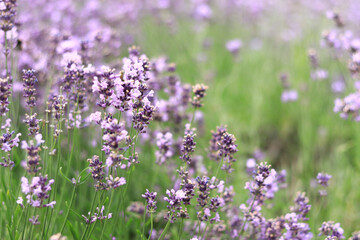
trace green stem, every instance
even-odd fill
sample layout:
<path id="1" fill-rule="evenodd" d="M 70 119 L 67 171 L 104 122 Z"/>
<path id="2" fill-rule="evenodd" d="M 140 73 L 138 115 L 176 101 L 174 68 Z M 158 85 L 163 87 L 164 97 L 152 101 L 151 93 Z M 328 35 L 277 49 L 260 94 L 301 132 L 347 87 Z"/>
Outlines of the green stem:
<path id="1" fill-rule="evenodd" d="M 28 219 L 28 215 L 29 207 L 27 207 L 26 210 L 25 219 L 25 223 L 23 228 L 22 235 L 21 239 L 23 240 L 24 238 L 24 233 L 25 235 L 26 226 L 28 221 L 27 217 Z"/>
<path id="2" fill-rule="evenodd" d="M 113 188 L 111 195 L 110 200 L 107 211 L 106 215 L 107 215 L 109 214 L 112 203 L 114 196 L 114 191 L 115 191 Z M 103 235 L 105 231 L 106 227 L 107 221 L 105 221 L 101 234 L 100 240 L 103 238 Z"/>
<path id="3" fill-rule="evenodd" d="M 46 224 L 48 215 L 48 211 L 49 209 L 47 206 L 46 211 L 45 218 L 44 222 L 43 227 L 41 238 L 42 239 L 44 239 L 45 236 L 44 236 L 46 229 Z"/>
<path id="4" fill-rule="evenodd" d="M 179 238 L 179 240 L 181 240 L 181 238 L 183 230 L 183 224 L 184 218 L 182 218 L 179 228 L 178 234 Z"/>
<path id="5" fill-rule="evenodd" d="M 150 240 L 152 235 L 153 229 L 153 210 L 151 210 L 151 217 L 150 215 L 151 221 L 150 219 L 151 223 L 151 227 L 149 236 L 148 240 Z"/>
<path id="6" fill-rule="evenodd" d="M 169 219 L 162 233 L 159 238 L 159 240 L 163 240 L 170 226 L 171 221 L 170 223 L 170 221 L 172 217 L 172 214 L 169 218 Z"/>
<path id="7" fill-rule="evenodd" d="M 94 196 L 90 210 L 90 216 L 92 212 L 92 210 L 93 208 L 95 203 L 98 192 L 99 191 L 96 191 Z M 81 239 L 85 239 L 86 234 L 89 226 L 90 224 L 91 223 L 87 223 L 87 225 L 85 231 L 84 231 L 82 236 Z"/>
<path id="8" fill-rule="evenodd" d="M 218 175 L 222 165 L 223 165 L 224 159 L 224 158 L 223 156 L 218 166 L 215 176 L 216 179 Z"/>
<path id="9" fill-rule="evenodd" d="M 90 237 L 92 234 L 96 226 L 97 222 L 97 220 L 96 220 L 92 227 L 91 226 L 90 231 L 86 239 L 90 239 Z"/>
<path id="10" fill-rule="evenodd" d="M 143 219 L 143 227 L 141 239 L 143 239 L 145 235 L 145 231 L 146 219 L 146 215 L 147 211 L 145 210 L 147 210 L 145 206 L 144 210 Z M 146 206 L 146 200 L 144 205 Z"/>
<path id="11" fill-rule="evenodd" d="M 63 232 L 68 218 L 71 207 L 72 207 L 73 201 L 75 197 L 76 193 L 77 186 L 75 183 L 75 186 L 73 190 L 70 202 L 70 204 L 67 210 L 66 216 L 60 231 L 61 235 L 62 235 Z"/>
<path id="12" fill-rule="evenodd" d="M 56 197 L 56 194 L 58 182 L 58 178 L 60 165 L 61 155 L 61 135 L 62 123 L 60 119 L 59 128 L 59 132 L 60 130 L 58 137 L 58 155 L 56 171 L 55 178 L 55 186 L 53 190 L 53 198 L 55 201 Z M 51 211 L 50 216 L 50 220 L 52 219 L 53 211 L 54 213 L 54 208 L 52 208 Z M 45 238 L 47 235 L 48 231 L 50 227 L 50 223 L 49 223 L 46 231 Z M 54 223 L 53 228 L 56 226 Z"/>

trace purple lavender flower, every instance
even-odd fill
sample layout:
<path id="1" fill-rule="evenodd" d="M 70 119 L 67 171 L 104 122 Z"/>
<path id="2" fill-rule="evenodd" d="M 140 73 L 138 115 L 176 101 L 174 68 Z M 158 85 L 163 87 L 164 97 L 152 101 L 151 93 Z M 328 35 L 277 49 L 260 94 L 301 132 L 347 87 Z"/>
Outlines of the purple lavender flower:
<path id="1" fill-rule="evenodd" d="M 326 236 L 331 237 L 335 237 L 338 239 L 343 239 L 345 238 L 343 234 L 344 234 L 344 230 L 340 227 L 340 223 L 336 223 L 332 221 L 328 221 L 330 222 L 323 222 L 322 226 L 319 229 L 320 233 L 319 236 L 323 235 Z"/>
<path id="2" fill-rule="evenodd" d="M 290 213 L 285 215 L 285 221 L 286 219 L 285 227 L 286 231 L 283 236 L 283 240 L 301 239 L 305 240 L 312 239 L 314 235 L 310 232 L 310 228 L 308 224 L 306 223 L 301 222 L 302 219 L 295 213 Z"/>
<path id="3" fill-rule="evenodd" d="M 103 66 L 101 70 L 103 71 L 96 74 L 98 75 L 94 77 L 94 82 L 92 86 L 92 91 L 99 94 L 100 99 L 97 103 L 97 105 L 104 109 L 111 105 L 111 97 L 113 94 L 113 90 L 115 79 L 116 77 L 114 73 L 115 69 L 110 69 L 109 67 Z"/>
<path id="4" fill-rule="evenodd" d="M 261 234 L 262 238 L 260 239 L 270 239 L 268 240 L 277 239 L 281 239 L 282 233 L 282 232 L 285 228 L 285 219 L 282 217 L 279 218 L 267 220 L 264 224 L 262 228 Z"/>
<path id="5" fill-rule="evenodd" d="M 344 92 L 346 86 L 343 79 L 338 79 L 340 80 L 336 80 L 332 82 L 331 87 L 333 92 L 336 93 L 340 93 Z"/>
<path id="6" fill-rule="evenodd" d="M 0 114 L 4 116 L 9 111 L 8 107 L 9 105 L 9 98 L 11 95 L 11 85 L 8 78 L 0 78 Z"/>
<path id="7" fill-rule="evenodd" d="M 235 136 L 227 132 L 226 127 L 217 127 L 217 128 L 216 132 L 212 131 L 212 138 L 210 141 L 210 145 L 209 150 L 210 154 L 209 157 L 214 160 L 219 161 L 222 159 L 224 162 L 222 169 L 228 172 L 232 172 L 232 164 L 237 160 L 232 156 L 238 151 L 237 147 L 236 140 Z"/>
<path id="8" fill-rule="evenodd" d="M 35 137 L 38 133 L 39 134 L 40 127 L 39 126 L 39 119 L 36 118 L 37 114 L 35 112 L 34 114 L 30 116 L 31 115 L 25 114 L 24 124 L 25 123 L 28 127 L 28 135 L 31 136 Z"/>
<path id="9" fill-rule="evenodd" d="M 40 163 L 41 157 L 40 159 L 40 154 L 39 154 L 41 150 L 40 145 L 45 142 L 44 141 L 41 134 L 37 134 L 35 137 L 36 142 L 35 144 L 33 140 L 28 141 L 30 142 L 22 141 L 21 148 L 25 150 L 26 150 L 27 154 L 26 170 L 30 173 L 36 174 L 40 169 L 41 171 Z"/>
<path id="10" fill-rule="evenodd" d="M 150 192 L 147 188 L 145 194 L 142 194 L 142 197 L 146 199 L 147 203 L 147 210 L 151 213 L 152 213 L 156 212 L 157 206 L 156 207 L 157 201 L 155 201 L 156 195 L 157 197 L 157 192 Z"/>
<path id="11" fill-rule="evenodd" d="M 199 108 L 203 106 L 203 102 L 202 104 L 203 99 L 206 95 L 206 90 L 209 88 L 206 85 L 202 84 L 196 84 L 196 85 L 192 87 L 194 95 L 194 96 L 191 101 L 192 104 L 194 108 Z"/>
<path id="12" fill-rule="evenodd" d="M 106 178 L 108 188 L 112 188 L 115 189 L 121 186 L 126 184 L 126 179 L 123 177 L 115 177 L 115 179 L 112 175 L 108 175 L 110 176 Z"/>
<path id="13" fill-rule="evenodd" d="M 129 140 L 128 133 L 125 129 L 125 125 L 121 121 L 119 124 L 117 119 L 113 119 L 111 115 L 109 115 L 101 122 L 101 126 L 104 130 L 103 139 L 104 141 L 102 149 L 107 156 L 106 165 L 110 167 L 110 166 L 124 168 L 128 167 L 132 164 L 134 159 L 126 158 L 120 153 L 127 148 L 123 145 L 127 145 Z"/>
<path id="14" fill-rule="evenodd" d="M 13 136 L 15 132 L 13 130 L 11 133 L 7 127 L 6 132 L 7 133 L 3 133 L 1 137 L 0 135 L 0 146 L 3 151 L 7 152 L 12 151 L 10 150 L 14 147 L 17 147 L 19 144 L 20 139 L 19 138 L 21 135 L 21 133 L 16 134 L 16 135 L 14 138 Z"/>
<path id="15" fill-rule="evenodd" d="M 171 224 L 172 223 L 176 221 L 176 217 L 179 217 L 180 215 L 180 210 L 182 210 L 181 203 L 182 199 L 186 197 L 185 194 L 186 193 L 182 190 L 174 191 L 176 190 L 172 189 L 170 190 L 166 190 L 166 195 L 167 193 L 168 197 L 164 197 L 164 199 L 167 203 L 168 201 L 167 209 L 168 207 L 168 212 L 166 216 L 165 217 L 166 220 L 170 219 Z"/>
<path id="16" fill-rule="evenodd" d="M 297 219 L 302 220 L 300 221 L 305 221 L 309 220 L 307 217 L 307 215 L 311 208 L 311 205 L 309 205 L 309 199 L 306 197 L 304 192 L 298 192 L 296 197 L 294 201 L 295 202 L 295 206 L 293 206 L 289 209 L 294 213 L 297 214 Z"/>
<path id="17" fill-rule="evenodd" d="M 207 204 L 210 193 L 209 184 L 209 178 L 205 176 L 201 177 L 203 178 L 197 177 L 196 180 L 198 184 L 199 193 L 199 197 L 197 199 L 198 203 L 201 207 L 205 207 Z"/>
<path id="18" fill-rule="evenodd" d="M 0 29 L 6 32 L 10 30 L 14 27 L 16 14 L 17 1 L 15 0 L 5 0 L 0 2 Z"/>
<path id="19" fill-rule="evenodd" d="M 239 51 L 242 46 L 242 41 L 239 39 L 234 39 L 232 40 L 231 40 L 226 43 L 226 47 L 228 51 L 234 55 L 237 55 Z"/>
<path id="20" fill-rule="evenodd" d="M 262 195 L 263 197 L 266 192 L 266 186 L 272 184 L 276 179 L 276 171 L 273 169 L 271 169 L 271 165 L 269 165 L 265 162 L 263 162 L 259 164 L 258 163 L 256 171 L 253 175 L 252 178 L 253 176 L 254 181 L 248 182 L 246 182 L 245 187 L 245 189 L 248 189 L 253 196 L 257 198 L 261 197 Z"/>
<path id="21" fill-rule="evenodd" d="M 169 131 L 164 134 L 160 132 L 156 134 L 156 144 L 158 147 L 160 149 L 155 152 L 156 158 L 156 162 L 157 164 L 161 164 L 165 163 L 167 159 L 171 158 L 174 154 L 174 151 L 172 146 L 173 142 L 172 135 Z"/>
<path id="22" fill-rule="evenodd" d="M 355 121 L 359 121 L 360 100 L 360 93 L 356 92 L 351 94 L 347 96 L 342 100 L 340 99 L 336 99 L 335 101 L 334 112 L 340 112 L 340 116 L 345 119 L 349 117 L 350 116 L 352 116 Z"/>
<path id="23" fill-rule="evenodd" d="M 344 26 L 344 24 L 340 16 L 337 12 L 333 11 L 327 11 L 326 14 L 327 18 L 331 19 L 335 22 L 336 26 L 340 28 Z"/>
<path id="24" fill-rule="evenodd" d="M 33 225 L 39 225 L 40 224 L 39 219 L 39 215 L 35 215 L 37 216 L 32 216 L 29 220 L 29 222 Z"/>
<path id="25" fill-rule="evenodd" d="M 145 133 L 146 131 L 146 129 L 150 122 L 153 118 L 154 112 L 156 111 L 156 107 L 152 105 L 151 104 L 150 102 L 146 102 L 144 106 L 139 110 L 141 111 L 136 112 L 132 119 L 134 124 L 133 127 L 141 133 Z"/>
<path id="26" fill-rule="evenodd" d="M 357 231 L 356 233 L 355 231 L 349 239 L 350 240 L 359 240 L 360 238 L 360 231 Z"/>
<path id="27" fill-rule="evenodd" d="M 88 212 L 88 216 L 82 215 L 82 216 L 85 220 L 87 224 L 91 224 L 99 220 L 101 221 L 107 219 L 111 219 L 112 217 L 112 213 L 107 214 L 109 215 L 104 215 L 104 206 L 102 206 L 100 210 L 98 206 L 92 216 L 90 212 Z"/>
<path id="28" fill-rule="evenodd" d="M 282 93 L 281 97 L 281 101 L 284 102 L 293 102 L 297 100 L 298 98 L 298 94 L 296 90 L 284 90 Z"/>
<path id="29" fill-rule="evenodd" d="M 23 88 L 24 94 L 22 95 L 26 98 L 26 102 L 29 107 L 32 108 L 36 106 L 36 90 L 35 85 L 37 82 L 38 81 L 35 75 L 35 70 L 25 70 L 24 68 L 23 73 Z"/>
<path id="30" fill-rule="evenodd" d="M 189 165 L 190 165 L 192 161 L 191 154 L 195 151 L 196 143 L 194 140 L 196 134 L 194 133 L 195 129 L 190 129 L 190 125 L 188 123 L 186 126 L 185 134 L 183 138 L 182 143 L 181 151 L 182 155 L 181 154 L 180 159 L 187 163 Z"/>
<path id="31" fill-rule="evenodd" d="M 105 178 L 104 166 L 105 167 L 99 159 L 99 156 L 95 155 L 94 155 L 92 159 L 88 159 L 90 169 L 91 169 L 92 178 L 95 180 L 95 188 L 98 190 L 102 190 L 107 188 L 108 187 L 106 183 L 102 180 Z"/>
<path id="32" fill-rule="evenodd" d="M 7 167 L 13 168 L 15 165 L 15 164 L 12 160 L 11 162 L 10 155 L 9 153 L 7 157 L 8 158 L 2 157 L 2 160 L 4 161 L 0 162 L 0 166 L 2 166 L 6 168 Z"/>
<path id="33" fill-rule="evenodd" d="M 324 187 L 328 187 L 328 182 L 332 177 L 331 175 L 324 173 L 318 173 L 317 178 L 319 184 Z"/>
<path id="34" fill-rule="evenodd" d="M 44 207 L 49 207 L 53 208 L 56 203 L 55 201 L 45 204 L 44 201 L 50 197 L 49 192 L 51 189 L 51 185 L 55 182 L 52 178 L 49 182 L 47 176 L 43 176 L 39 175 L 41 176 L 36 176 L 32 178 L 31 184 L 29 184 L 29 180 L 25 177 L 21 177 L 21 187 L 22 191 L 26 196 L 27 202 L 30 206 L 39 208 Z M 23 201 L 21 197 L 20 196 L 17 202 L 17 203 L 21 205 Z"/>

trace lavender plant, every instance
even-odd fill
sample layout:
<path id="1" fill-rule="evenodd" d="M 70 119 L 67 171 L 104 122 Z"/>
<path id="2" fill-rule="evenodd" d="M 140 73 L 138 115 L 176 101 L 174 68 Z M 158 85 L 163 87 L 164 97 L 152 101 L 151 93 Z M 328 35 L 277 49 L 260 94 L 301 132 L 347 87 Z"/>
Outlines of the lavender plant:
<path id="1" fill-rule="evenodd" d="M 359 208 L 356 204 L 359 194 L 355 186 L 360 178 L 357 147 L 360 142 L 358 127 L 360 104 L 359 98 L 360 44 L 357 27 L 360 5 L 353 1 L 301 1 L 285 4 L 281 1 L 250 0 L 236 1 L 205 0 L 183 1 L 111 0 L 48 1 L 0 0 L 0 239 L 199 239 L 345 239 L 359 239 Z M 321 29 L 330 24 L 334 26 L 320 34 Z M 331 112 L 340 113 L 341 120 Z"/>

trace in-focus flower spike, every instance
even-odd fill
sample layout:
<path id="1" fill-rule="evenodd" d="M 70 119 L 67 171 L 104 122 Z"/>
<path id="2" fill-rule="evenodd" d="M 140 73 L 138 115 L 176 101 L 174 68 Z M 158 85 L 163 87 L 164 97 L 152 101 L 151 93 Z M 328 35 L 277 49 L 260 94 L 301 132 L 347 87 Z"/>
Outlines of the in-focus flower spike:
<path id="1" fill-rule="evenodd" d="M 9 98 L 11 95 L 11 85 L 9 82 L 9 78 L 0 78 L 0 115 L 1 115 L 5 116 L 6 114 L 9 110 L 8 108 L 9 104 Z"/>
<path id="2" fill-rule="evenodd" d="M 149 213 L 153 213 L 156 212 L 157 206 L 157 201 L 155 201 L 156 195 L 157 197 L 157 192 L 150 192 L 147 188 L 145 194 L 142 194 L 142 197 L 146 199 L 147 203 L 147 209 Z"/>
<path id="3" fill-rule="evenodd" d="M 26 98 L 26 102 L 29 107 L 32 108 L 36 106 L 36 90 L 35 85 L 37 82 L 38 81 L 35 75 L 35 70 L 31 69 L 29 70 L 25 70 L 24 68 L 23 73 L 23 88 L 24 94 L 22 95 Z"/>
<path id="4" fill-rule="evenodd" d="M 92 178 L 95 180 L 95 186 L 96 190 L 103 190 L 108 188 L 108 185 L 103 181 L 105 177 L 104 167 L 105 167 L 99 159 L 99 156 L 95 155 L 94 155 L 92 159 L 88 159 L 89 165 L 89 166 L 91 169 Z"/>
<path id="5" fill-rule="evenodd" d="M 194 139 L 196 135 L 195 133 L 196 129 L 190 129 L 190 124 L 186 124 L 185 129 L 185 134 L 182 141 L 181 154 L 180 159 L 187 163 L 189 166 L 192 162 L 192 158 L 191 156 L 194 151 L 195 151 L 196 143 L 194 140 Z"/>
<path id="6" fill-rule="evenodd" d="M 21 136 L 21 133 L 16 134 L 16 135 L 13 139 L 12 136 L 13 136 L 15 132 L 13 130 L 11 133 L 7 127 L 6 131 L 7 132 L 1 135 L 3 136 L 0 136 L 0 146 L 3 151 L 7 152 L 11 151 L 12 148 L 18 146 L 20 141 L 19 137 Z"/>
<path id="7" fill-rule="evenodd" d="M 25 123 L 28 127 L 28 135 L 31 136 L 35 137 L 39 132 L 40 128 L 39 127 L 39 119 L 37 119 L 37 113 L 34 113 L 34 114 L 30 116 L 31 115 L 25 114 L 24 124 Z"/>
<path id="8" fill-rule="evenodd" d="M 216 132 L 212 130 L 212 137 L 210 141 L 209 152 L 209 157 L 214 160 L 218 162 L 222 159 L 224 161 L 223 166 L 221 166 L 224 171 L 228 172 L 232 172 L 232 165 L 236 160 L 233 156 L 238 150 L 237 148 L 236 139 L 234 135 L 227 132 L 226 126 L 218 126 L 216 130 Z"/>
<path id="9" fill-rule="evenodd" d="M 206 91 L 208 88 L 209 87 L 203 84 L 197 84 L 191 88 L 193 88 L 193 90 L 194 96 L 191 101 L 192 104 L 194 108 L 199 108 L 203 106 L 203 99 L 206 95 Z"/>
<path id="10" fill-rule="evenodd" d="M 17 4 L 17 0 L 6 0 L 0 2 L 0 29 L 4 31 L 5 32 L 9 31 L 13 28 L 15 24 L 16 10 Z"/>
<path id="11" fill-rule="evenodd" d="M 99 71 L 94 78 L 94 84 L 93 82 L 92 88 L 93 92 L 98 93 L 100 99 L 97 103 L 97 105 L 104 109 L 111 105 L 111 97 L 113 94 L 113 89 L 115 81 L 116 76 L 115 73 L 115 69 L 110 69 L 109 67 L 103 66 L 100 73 Z"/>
<path id="12" fill-rule="evenodd" d="M 167 193 L 168 197 L 164 197 L 164 199 L 167 203 L 168 201 L 167 209 L 168 207 L 168 212 L 166 216 L 165 217 L 166 220 L 170 220 L 171 223 L 174 223 L 176 221 L 176 217 L 180 217 L 180 210 L 182 210 L 181 203 L 183 198 L 184 200 L 185 196 L 186 198 L 185 193 L 183 190 L 174 191 L 176 190 L 172 189 L 170 190 L 166 190 L 166 195 Z"/>

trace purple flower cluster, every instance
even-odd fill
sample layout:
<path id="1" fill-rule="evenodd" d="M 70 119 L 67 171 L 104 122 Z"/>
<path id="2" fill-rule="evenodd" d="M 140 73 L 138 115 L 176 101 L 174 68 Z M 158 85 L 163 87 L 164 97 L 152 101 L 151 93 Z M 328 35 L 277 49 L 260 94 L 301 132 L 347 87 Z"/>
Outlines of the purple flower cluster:
<path id="1" fill-rule="evenodd" d="M 191 101 L 192 104 L 194 108 L 199 108 L 203 106 L 203 99 L 206 95 L 206 90 L 209 88 L 206 85 L 202 84 L 196 84 L 196 85 L 192 87 L 193 93 L 194 95 Z"/>
<path id="2" fill-rule="evenodd" d="M 355 92 L 357 93 L 352 93 L 347 96 L 343 99 L 341 99 L 337 98 L 335 101 L 333 111 L 336 113 L 340 113 L 340 117 L 346 119 L 350 117 L 355 121 L 360 121 L 359 111 L 360 109 L 360 92 Z"/>
<path id="3" fill-rule="evenodd" d="M 9 153 L 6 159 L 6 157 L 2 157 L 3 162 L 0 162 L 0 166 L 2 166 L 6 168 L 7 167 L 13 168 L 15 165 L 15 163 L 10 159 L 10 155 Z"/>
<path id="4" fill-rule="evenodd" d="M 88 212 L 88 216 L 82 215 L 82 216 L 85 220 L 87 224 L 91 224 L 99 220 L 100 221 L 107 219 L 111 219 L 112 217 L 112 213 L 104 214 L 104 210 L 105 208 L 103 205 L 100 210 L 98 206 L 96 209 L 96 213 L 95 211 L 92 216 L 90 212 Z"/>
<path id="5" fill-rule="evenodd" d="M 156 144 L 159 149 L 155 153 L 156 159 L 156 163 L 161 165 L 162 164 L 163 164 L 174 155 L 174 151 L 172 146 L 173 142 L 172 135 L 169 131 L 164 134 L 160 132 L 156 134 Z"/>
<path id="6" fill-rule="evenodd" d="M 19 144 L 20 139 L 19 138 L 21 135 L 21 133 L 16 134 L 16 135 L 14 138 L 13 136 L 15 132 L 13 130 L 11 133 L 7 127 L 6 132 L 7 133 L 3 133 L 1 137 L 0 135 L 0 144 L 1 150 L 5 151 L 6 152 L 10 152 L 13 147 L 17 147 Z"/>
<path id="7" fill-rule="evenodd" d="M 236 160 L 233 156 L 238 150 L 237 148 L 236 139 L 234 135 L 228 133 L 226 127 L 220 126 L 221 127 L 217 127 L 216 132 L 212 130 L 212 137 L 210 141 L 209 152 L 209 157 L 214 160 L 217 161 L 223 160 L 224 164 L 223 163 L 222 169 L 228 172 L 232 172 L 232 165 Z"/>
<path id="8" fill-rule="evenodd" d="M 127 159 L 120 153 L 125 149 L 124 143 L 125 145 L 128 138 L 128 133 L 125 129 L 125 126 L 122 122 L 118 123 L 118 120 L 111 117 L 111 115 L 108 115 L 105 120 L 102 121 L 101 126 L 104 130 L 103 139 L 104 141 L 102 149 L 107 156 L 106 163 L 107 166 L 119 167 L 124 168 L 130 166 L 131 162 L 125 163 L 123 162 Z"/>
<path id="9" fill-rule="evenodd" d="M 168 212 L 164 219 L 168 220 L 169 219 L 173 224 L 176 220 L 176 218 L 181 216 L 180 214 L 180 210 L 182 210 L 181 204 L 182 200 L 186 197 L 185 192 L 182 190 L 178 190 L 176 191 L 173 189 L 169 190 L 166 190 L 166 195 L 167 193 L 168 197 L 164 197 L 164 202 L 165 200 L 168 204 L 167 203 Z"/>
<path id="10" fill-rule="evenodd" d="M 36 143 L 32 140 L 29 141 L 29 143 L 26 141 L 22 141 L 21 148 L 25 150 L 27 154 L 26 163 L 26 168 L 29 173 L 37 174 L 36 173 L 40 170 L 41 170 L 40 163 L 41 159 L 40 156 L 40 152 L 41 150 L 40 145 L 45 142 L 44 141 L 41 134 L 37 134 L 35 137 Z"/>
<path id="11" fill-rule="evenodd" d="M 319 236 L 335 237 L 337 239 L 343 239 L 345 238 L 343 234 L 344 234 L 344 230 L 340 227 L 340 223 L 335 223 L 331 221 L 327 221 L 329 222 L 323 222 L 322 226 L 319 229 L 320 233 Z"/>
<path id="12" fill-rule="evenodd" d="M 196 134 L 194 133 L 196 129 L 190 129 L 190 124 L 187 124 L 185 127 L 185 133 L 182 142 L 181 150 L 181 154 L 180 159 L 187 163 L 189 165 L 191 164 L 192 160 L 191 154 L 195 151 L 196 143 L 194 140 Z"/>
<path id="13" fill-rule="evenodd" d="M 156 212 L 157 206 L 156 207 L 157 201 L 155 201 L 156 195 L 157 197 L 157 192 L 150 192 L 147 188 L 145 194 L 142 194 L 142 197 L 146 199 L 147 203 L 147 208 L 148 212 L 152 213 Z"/>
<path id="14" fill-rule="evenodd" d="M 104 169 L 105 167 L 101 161 L 100 161 L 98 156 L 94 155 L 92 159 L 88 159 L 90 170 L 91 168 L 91 173 L 92 177 L 95 181 L 95 186 L 96 190 L 104 190 L 115 189 L 121 186 L 126 184 L 126 181 L 124 177 L 115 177 L 115 178 L 111 175 L 105 178 L 105 174 Z"/>
<path id="15" fill-rule="evenodd" d="M 28 135 L 34 137 L 38 134 L 39 134 L 40 127 L 39 126 L 39 119 L 37 119 L 37 113 L 34 113 L 34 114 L 30 116 L 31 115 L 25 114 L 24 124 L 25 123 L 28 127 Z"/>
<path id="16" fill-rule="evenodd" d="M 31 69 L 32 70 L 23 70 L 23 88 L 24 94 L 22 95 L 26 98 L 26 102 L 29 107 L 32 108 L 36 106 L 36 90 L 35 85 L 37 82 L 38 81 L 35 75 L 35 70 Z"/>
<path id="17" fill-rule="evenodd" d="M 328 182 L 332 177 L 331 175 L 324 173 L 318 173 L 317 178 L 319 186 L 320 184 L 323 188 L 327 188 L 328 186 Z M 321 189 L 323 190 L 319 190 L 320 195 L 322 196 L 326 196 L 327 194 L 327 193 L 326 189 Z"/>
<path id="18" fill-rule="evenodd" d="M 15 23 L 16 12 L 17 2 L 16 0 L 5 0 L 0 2 L 0 29 L 6 32 L 10 30 L 14 27 Z"/>
<path id="19" fill-rule="evenodd" d="M 21 188 L 22 192 L 26 195 L 27 202 L 30 206 L 39 208 L 44 207 L 49 207 L 53 208 L 56 203 L 55 201 L 50 202 L 45 204 L 44 201 L 50 198 L 49 192 L 51 189 L 51 185 L 55 182 L 52 178 L 49 182 L 47 176 L 43 176 L 39 175 L 41 176 L 36 176 L 32 178 L 32 180 L 30 184 L 28 178 L 24 177 L 21 178 Z M 17 203 L 21 205 L 22 206 L 24 206 L 23 199 L 22 197 L 18 197 Z"/>
<path id="20" fill-rule="evenodd" d="M 9 98 L 11 94 L 11 85 L 9 82 L 9 78 L 0 78 L 0 115 L 6 116 L 4 115 L 10 110 L 8 109 L 9 103 Z"/>

